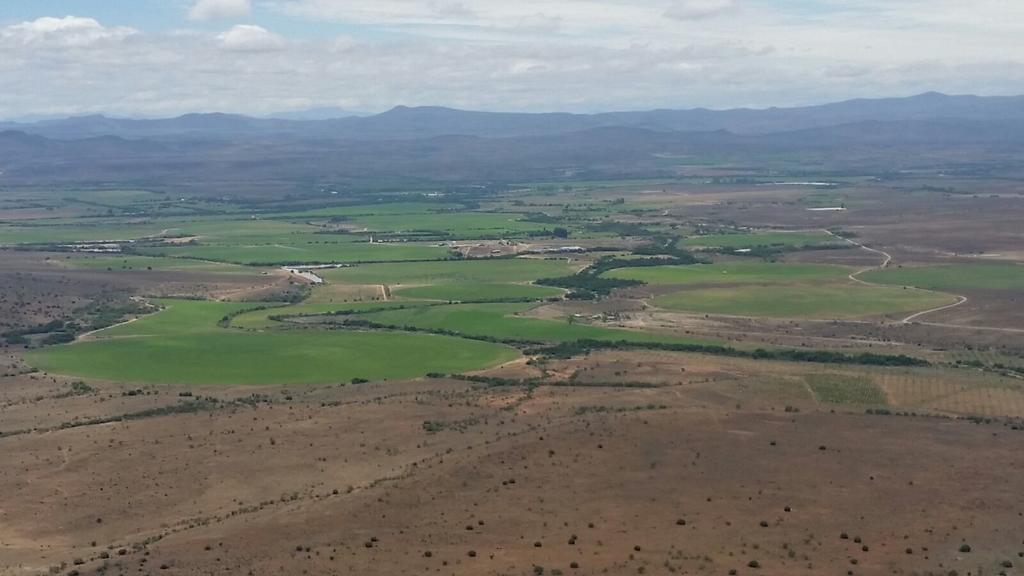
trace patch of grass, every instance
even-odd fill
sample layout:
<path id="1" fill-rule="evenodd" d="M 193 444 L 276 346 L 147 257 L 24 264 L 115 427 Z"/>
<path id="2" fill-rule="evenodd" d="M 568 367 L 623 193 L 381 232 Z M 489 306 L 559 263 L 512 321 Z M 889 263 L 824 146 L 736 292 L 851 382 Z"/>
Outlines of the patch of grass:
<path id="1" fill-rule="evenodd" d="M 413 301 L 393 302 L 385 302 L 381 301 L 365 302 L 312 303 L 307 301 L 299 304 L 287 306 L 273 306 L 245 311 L 231 318 L 230 326 L 238 329 L 260 330 L 276 328 L 281 326 L 281 322 L 274 320 L 275 317 L 300 316 L 331 314 L 342 311 L 356 311 L 360 312 L 381 309 L 388 309 L 410 304 Z"/>
<path id="2" fill-rule="evenodd" d="M 939 306 L 956 301 L 952 296 L 925 291 L 892 287 L 875 287 L 849 283 L 774 285 L 748 285 L 689 289 L 655 298 L 653 304 L 668 309 L 715 314 L 766 317 L 823 318 L 851 318 L 899 313 L 907 313 Z"/>
<path id="3" fill-rule="evenodd" d="M 550 225 L 520 221 L 522 214 L 504 213 L 461 212 L 461 213 L 377 214 L 353 218 L 354 222 L 370 231 L 398 233 L 425 232 L 439 233 L 464 238 L 486 238 L 504 236 L 550 228 Z"/>
<path id="4" fill-rule="evenodd" d="M 395 202 L 376 204 L 369 204 L 346 206 L 335 206 L 302 211 L 286 212 L 274 215 L 273 217 L 302 218 L 377 216 L 388 215 L 418 215 L 457 210 L 464 205 L 448 202 L 410 202 Z"/>
<path id="5" fill-rule="evenodd" d="M 887 399 L 883 391 L 868 378 L 859 376 L 852 376 L 837 374 L 812 374 L 806 376 L 805 380 L 817 399 L 822 402 L 834 404 L 881 405 L 887 404 Z"/>
<path id="6" fill-rule="evenodd" d="M 1016 264 L 959 264 L 951 265 L 912 267 L 894 267 L 863 273 L 860 278 L 869 282 L 894 285 L 913 286 L 924 289 L 937 290 L 979 289 L 996 290 L 1024 290 L 1024 266 Z"/>
<path id="7" fill-rule="evenodd" d="M 188 259 L 131 255 L 75 255 L 59 261 L 62 264 L 73 268 L 84 269 L 102 270 L 109 269 L 113 270 L 162 271 L 181 271 L 222 273 L 239 273 L 254 274 L 254 270 L 235 265 L 208 262 Z"/>
<path id="8" fill-rule="evenodd" d="M 405 288 L 395 292 L 398 296 L 426 300 L 470 302 L 482 302 L 508 300 L 523 300 L 530 299 L 537 300 L 559 296 L 564 292 L 556 288 L 526 284 L 493 284 L 474 283 L 470 284 L 446 284 Z"/>
<path id="9" fill-rule="evenodd" d="M 304 232 L 311 233 L 319 230 L 312 226 L 281 221 L 230 219 L 226 218 L 166 219 L 160 218 L 141 223 L 120 221 L 115 219 L 90 220 L 76 219 L 65 220 L 45 225 L 36 222 L 31 225 L 0 225 L 0 244 L 39 243 L 60 243 L 139 240 L 144 238 L 167 237 L 200 236 L 204 242 L 217 243 L 233 242 L 238 243 L 254 240 L 267 241 L 273 237 Z"/>
<path id="10" fill-rule="evenodd" d="M 604 274 L 606 277 L 641 281 L 650 284 L 673 285 L 717 285 L 747 283 L 763 283 L 813 281 L 845 278 L 853 269 L 839 266 L 812 264 L 773 263 L 753 262 L 736 262 L 734 263 L 702 264 L 683 266 L 662 266 L 643 268 L 626 268 L 612 270 Z"/>
<path id="11" fill-rule="evenodd" d="M 153 299 L 153 303 L 163 307 L 162 310 L 133 322 L 112 327 L 94 335 L 95 339 L 115 339 L 145 336 L 175 336 L 219 331 L 217 323 L 222 317 L 253 307 L 253 303 L 231 302 L 214 302 L 193 300 Z"/>
<path id="12" fill-rule="evenodd" d="M 357 317 L 381 325 L 410 327 L 428 330 L 442 330 L 474 337 L 492 338 L 499 340 L 543 342 L 563 342 L 587 339 L 613 341 L 623 340 L 642 342 L 680 342 L 685 340 L 669 336 L 622 329 L 601 327 L 563 321 L 514 316 L 529 309 L 533 304 L 462 304 L 419 307 L 362 314 Z"/>
<path id="13" fill-rule="evenodd" d="M 449 261 L 369 264 L 323 271 L 321 275 L 329 281 L 355 284 L 422 285 L 445 284 L 493 284 L 531 281 L 542 277 L 564 275 L 572 270 L 566 259 L 543 260 L 539 259 L 516 258 L 512 259 L 478 260 L 457 260 Z"/>
<path id="14" fill-rule="evenodd" d="M 311 239 L 283 238 L 273 243 L 262 242 L 249 245 L 206 245 L 148 248 L 140 250 L 145 253 L 161 254 L 173 257 L 184 257 L 251 265 L 262 264 L 313 263 L 343 263 L 445 259 L 449 256 L 449 251 L 442 247 L 402 243 L 379 243 L 355 242 L 348 236 L 323 234 L 313 235 Z"/>
<path id="15" fill-rule="evenodd" d="M 418 377 L 431 372 L 459 372 L 483 368 L 514 359 L 519 354 L 514 349 L 496 344 L 445 336 L 391 332 L 337 331 L 304 330 L 254 333 L 220 328 L 216 324 L 222 317 L 252 304 L 190 301 L 161 301 L 165 310 L 132 323 L 119 326 L 98 334 L 103 339 L 50 348 L 28 354 L 25 360 L 39 369 L 55 373 L 110 380 L 135 382 L 237 385 L 241 384 L 310 383 L 347 382 L 355 378 L 386 379 Z"/>

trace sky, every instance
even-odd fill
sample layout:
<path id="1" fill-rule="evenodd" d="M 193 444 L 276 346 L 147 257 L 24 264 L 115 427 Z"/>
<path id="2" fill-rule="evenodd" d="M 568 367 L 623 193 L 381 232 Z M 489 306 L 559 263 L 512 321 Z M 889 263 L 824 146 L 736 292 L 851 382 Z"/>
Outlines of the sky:
<path id="1" fill-rule="evenodd" d="M 375 113 L 399 105 L 438 105 L 477 110 L 586 112 L 662 108 L 727 108 L 807 105 L 858 97 L 904 96 L 927 91 L 987 95 L 1024 94 L 1024 0 L 555 0 L 0 0 L 0 119 L 99 114 L 153 118 L 214 111 L 260 115 L 324 107 Z"/>

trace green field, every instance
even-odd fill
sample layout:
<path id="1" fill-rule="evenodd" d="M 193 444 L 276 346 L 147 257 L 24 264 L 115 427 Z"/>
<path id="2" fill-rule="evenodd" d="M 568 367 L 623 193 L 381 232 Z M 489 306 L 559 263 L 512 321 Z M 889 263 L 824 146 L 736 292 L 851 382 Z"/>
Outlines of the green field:
<path id="1" fill-rule="evenodd" d="M 341 242 L 331 243 L 326 240 L 304 241 L 285 238 L 275 244 L 233 245 L 207 245 L 151 248 L 141 249 L 141 253 L 161 254 L 171 257 L 188 257 L 242 264 L 309 263 L 344 263 L 443 259 L 449 256 L 448 249 L 440 247 L 402 243 L 391 243 Z"/>
<path id="2" fill-rule="evenodd" d="M 1024 266 L 1016 264 L 963 264 L 919 267 L 893 267 L 867 272 L 859 276 L 862 280 L 875 283 L 918 287 L 923 289 L 936 290 L 982 289 L 987 290 L 1024 290 Z"/>
<path id="3" fill-rule="evenodd" d="M 159 224 L 140 224 L 133 225 L 0 225 L 0 245 L 7 245 L 41 243 L 97 242 L 121 240 L 131 240 L 159 234 L 164 228 Z"/>
<path id="4" fill-rule="evenodd" d="M 220 328 L 215 324 L 221 317 L 252 304 L 187 301 L 161 301 L 168 308 L 154 315 L 99 333 L 100 339 L 38 350 L 27 355 L 27 361 L 42 370 L 75 376 L 122 381 L 160 383 L 217 384 L 327 383 L 346 382 L 354 378 L 389 379 L 417 377 L 432 372 L 458 372 L 484 368 L 516 358 L 518 351 L 502 345 L 451 337 L 396 332 L 312 331 L 249 332 Z"/>
<path id="5" fill-rule="evenodd" d="M 206 218 L 184 219 L 180 218 L 152 219 L 142 222 L 123 221 L 112 218 L 98 219 L 63 219 L 58 222 L 46 224 L 35 222 L 31 225 L 0 225 L 0 244 L 39 243 L 60 243 L 138 240 L 142 238 L 157 237 L 197 236 L 205 243 L 273 243 L 274 239 L 293 234 L 316 232 L 318 228 L 306 225 L 280 221 L 246 219 Z"/>
<path id="6" fill-rule="evenodd" d="M 653 304 L 668 309 L 714 314 L 760 317 L 777 317 L 838 319 L 914 312 L 944 305 L 956 301 L 952 296 L 926 291 L 893 287 L 875 287 L 849 282 L 847 283 L 748 285 L 689 289 L 655 298 Z"/>
<path id="7" fill-rule="evenodd" d="M 281 327 L 282 323 L 270 318 L 276 316 L 301 316 L 330 314 L 342 311 L 368 311 L 380 309 L 390 309 L 414 304 L 416 301 L 403 301 L 399 302 L 372 302 L 312 303 L 308 302 L 292 305 L 269 305 L 265 308 L 248 310 L 231 318 L 230 327 L 248 330 L 263 330 Z"/>
<path id="8" fill-rule="evenodd" d="M 354 284 L 410 284 L 414 285 L 460 283 L 507 283 L 532 281 L 539 278 L 561 276 L 571 273 L 572 269 L 565 259 L 549 260 L 518 258 L 514 259 L 475 260 L 458 260 L 433 262 L 366 264 L 347 268 L 324 270 L 322 276 L 329 281 Z"/>
<path id="9" fill-rule="evenodd" d="M 687 237 L 679 242 L 680 246 L 696 247 L 749 248 L 760 246 L 800 246 L 839 243 L 837 239 L 823 232 L 819 233 L 797 233 L 778 232 L 774 233 L 720 234 Z"/>
<path id="10" fill-rule="evenodd" d="M 320 208 L 302 211 L 284 212 L 274 215 L 275 218 L 319 218 L 365 216 L 425 214 L 456 210 L 462 207 L 461 204 L 449 202 L 414 202 L 410 201 L 375 204 L 369 204 Z"/>
<path id="11" fill-rule="evenodd" d="M 834 374 L 813 374 L 805 376 L 805 380 L 817 399 L 822 402 L 836 404 L 883 405 L 887 404 L 887 399 L 883 391 L 878 388 L 869 378 Z"/>
<path id="12" fill-rule="evenodd" d="M 472 302 L 526 299 L 542 299 L 561 295 L 564 291 L 556 288 L 526 284 L 504 284 L 462 283 L 456 284 L 449 283 L 436 285 L 404 288 L 396 291 L 396 295 L 408 298 L 430 300 Z"/>
<path id="13" fill-rule="evenodd" d="M 828 265 L 749 262 L 677 266 L 665 266 L 617 269 L 607 272 L 605 276 L 613 278 L 637 280 L 651 284 L 672 285 L 715 285 L 812 281 L 819 281 L 845 278 L 853 269 Z"/>
<path id="14" fill-rule="evenodd" d="M 421 232 L 437 232 L 463 238 L 471 238 L 494 237 L 519 234 L 542 229 L 551 225 L 519 221 L 522 215 L 513 213 L 495 213 L 463 212 L 459 213 L 379 214 L 357 217 L 353 221 L 371 231 L 396 233 Z"/>
<path id="15" fill-rule="evenodd" d="M 101 270 L 109 269 L 114 270 L 162 271 L 166 270 L 220 273 L 242 273 L 253 274 L 257 272 L 253 269 L 226 263 L 216 263 L 190 259 L 128 255 L 75 255 L 59 259 L 60 264 L 73 268 Z"/>
<path id="16" fill-rule="evenodd" d="M 419 307 L 361 314 L 357 317 L 380 324 L 435 330 L 448 330 L 469 336 L 493 338 L 503 340 L 518 340 L 542 342 L 563 342 L 583 339 L 606 340 L 625 340 L 641 342 L 689 342 L 693 341 L 658 334 L 594 326 L 564 321 L 514 316 L 531 308 L 534 304 L 463 304 Z"/>

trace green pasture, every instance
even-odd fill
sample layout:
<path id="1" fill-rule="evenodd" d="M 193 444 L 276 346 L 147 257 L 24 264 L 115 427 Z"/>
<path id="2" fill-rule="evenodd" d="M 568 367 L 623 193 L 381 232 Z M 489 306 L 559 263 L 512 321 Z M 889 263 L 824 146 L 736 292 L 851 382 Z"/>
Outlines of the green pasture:
<path id="1" fill-rule="evenodd" d="M 366 302 L 334 303 L 311 303 L 305 302 L 293 305 L 270 305 L 245 311 L 231 318 L 230 327 L 248 330 L 264 330 L 282 327 L 282 323 L 271 319 L 277 316 L 301 316 L 330 314 L 343 311 L 363 312 L 407 306 L 416 301 L 403 301 L 401 302 Z"/>
<path id="2" fill-rule="evenodd" d="M 346 382 L 354 378 L 389 379 L 417 377 L 432 372 L 458 372 L 484 368 L 516 358 L 518 351 L 502 345 L 439 335 L 378 331 L 325 331 L 309 330 L 250 332 L 220 328 L 216 323 L 222 316 L 252 304 L 233 304 L 192 301 L 162 301 L 167 309 L 149 317 L 105 331 L 99 339 L 33 351 L 25 358 L 35 367 L 52 373 L 119 381 L 159 383 L 220 384 L 228 385 L 286 383 L 290 384 Z"/>
<path id="3" fill-rule="evenodd" d="M 337 241 L 335 235 L 316 235 L 310 240 L 283 238 L 274 243 L 223 245 L 193 245 L 169 247 L 142 248 L 140 252 L 148 254 L 159 254 L 171 257 L 187 257 L 249 265 L 281 263 L 293 264 L 310 263 L 344 263 L 443 259 L 449 256 L 448 250 L 442 247 L 403 243 L 384 243 L 352 242 L 345 236 L 343 241 Z"/>
<path id="4" fill-rule="evenodd" d="M 399 296 L 424 300 L 471 302 L 525 299 L 541 299 L 559 296 L 564 292 L 556 288 L 526 284 L 449 283 L 436 285 L 402 288 L 394 293 Z"/>
<path id="5" fill-rule="evenodd" d="M 100 270 L 175 271 L 182 271 L 220 273 L 238 273 L 255 274 L 254 269 L 225 263 L 218 263 L 189 259 L 132 255 L 96 255 L 76 254 L 58 260 L 61 264 L 70 268 Z"/>
<path id="6" fill-rule="evenodd" d="M 544 342 L 564 342 L 584 339 L 605 340 L 624 340 L 640 342 L 682 342 L 686 340 L 664 335 L 621 329 L 594 326 L 562 320 L 554 320 L 517 316 L 535 305 L 518 303 L 514 304 L 472 304 L 425 306 L 360 314 L 356 317 L 380 324 L 434 330 L 449 330 L 466 336 L 485 337 L 506 340 L 518 340 Z"/>
<path id="7" fill-rule="evenodd" d="M 539 259 L 517 258 L 515 259 L 457 260 L 433 262 L 385 263 L 357 265 L 352 267 L 324 270 L 321 275 L 329 281 L 353 284 L 385 284 L 392 285 L 407 284 L 414 285 L 463 283 L 467 284 L 528 282 L 539 278 L 563 276 L 572 273 L 573 269 L 565 259 Z"/>
<path id="8" fill-rule="evenodd" d="M 688 289 L 655 298 L 653 304 L 666 309 L 715 314 L 761 317 L 840 319 L 914 312 L 944 305 L 956 301 L 952 296 L 914 289 L 868 286 L 851 282 L 846 283 L 746 285 Z"/>
<path id="9" fill-rule="evenodd" d="M 329 207 L 275 214 L 271 217 L 298 218 L 320 218 L 343 217 L 370 216 L 421 215 L 461 209 L 463 205 L 451 202 L 400 202 Z"/>
<path id="10" fill-rule="evenodd" d="M 810 374 L 805 377 L 805 381 L 818 400 L 822 402 L 834 404 L 887 405 L 887 398 L 883 391 L 868 378 L 838 374 Z"/>
<path id="11" fill-rule="evenodd" d="M 867 272 L 858 277 L 862 280 L 875 283 L 908 286 L 932 290 L 968 290 L 972 289 L 993 290 L 1024 290 L 1024 265 L 1014 264 L 957 264 L 948 265 L 913 267 L 893 267 Z"/>
<path id="12" fill-rule="evenodd" d="M 665 266 L 615 269 L 604 274 L 608 277 L 643 281 L 649 284 L 672 285 L 716 285 L 819 281 L 841 279 L 846 277 L 854 269 L 832 265 L 754 262 L 735 262 L 733 263 L 705 264 L 681 266 Z"/>
<path id="13" fill-rule="evenodd" d="M 401 214 L 376 214 L 353 218 L 354 222 L 370 231 L 396 233 L 427 232 L 441 233 L 464 238 L 494 237 L 520 234 L 552 227 L 551 225 L 519 221 L 522 215 L 513 213 L 496 213 L 463 212 L 457 213 Z"/>
<path id="14" fill-rule="evenodd" d="M 268 243 L 273 242 L 272 238 L 295 233 L 312 233 L 319 229 L 308 225 L 270 220 L 212 218 L 208 219 L 149 219 L 143 222 L 134 222 L 128 219 L 119 224 L 117 219 L 105 218 L 100 220 L 86 219 L 62 219 L 58 222 L 44 223 L 35 220 L 32 225 L 0 224 L 0 244 L 97 242 L 102 241 L 124 241 L 155 237 L 198 236 L 203 243 L 238 243 L 259 241 Z"/>

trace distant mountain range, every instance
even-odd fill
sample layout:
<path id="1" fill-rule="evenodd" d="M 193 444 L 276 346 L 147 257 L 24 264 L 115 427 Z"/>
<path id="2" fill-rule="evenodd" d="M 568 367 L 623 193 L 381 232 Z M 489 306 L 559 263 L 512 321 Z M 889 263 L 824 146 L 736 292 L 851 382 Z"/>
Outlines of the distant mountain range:
<path id="1" fill-rule="evenodd" d="M 817 171 L 888 175 L 922 169 L 965 174 L 996 173 L 1024 178 L 1024 97 L 983 98 L 929 93 L 905 99 L 859 100 L 805 108 L 754 110 L 672 110 L 594 114 L 522 114 L 471 112 L 442 108 L 396 108 L 375 116 L 319 120 L 260 119 L 229 114 L 192 114 L 164 120 L 133 120 L 92 116 L 0 126 L 0 189 L 5 186 L 145 186 L 207 194 L 253 194 L 256 189 L 305 193 L 322 185 L 392 187 L 583 179 L 674 177 L 703 165 L 754 166 L 757 174 L 812 174 Z"/>
<path id="2" fill-rule="evenodd" d="M 455 135 L 489 137 L 510 137 L 561 134 L 598 128 L 625 127 L 656 131 L 698 132 L 724 130 L 737 134 L 766 134 L 870 121 L 891 122 L 952 119 L 981 121 L 1024 120 L 1024 96 L 1003 97 L 951 96 L 935 93 L 927 93 L 907 98 L 861 99 L 817 106 L 789 108 L 713 110 L 705 109 L 612 112 L 596 114 L 542 113 L 501 113 L 458 110 L 440 107 L 397 107 L 378 115 L 337 117 L 347 113 L 339 109 L 324 109 L 280 115 L 274 118 L 257 118 L 223 113 L 189 114 L 174 118 L 149 120 L 111 118 L 99 115 L 24 123 L 0 123 L 0 130 L 12 130 L 58 139 L 77 139 L 104 136 L 159 139 L 176 138 L 202 138 L 229 139 L 241 136 L 367 140 L 413 139 Z"/>

